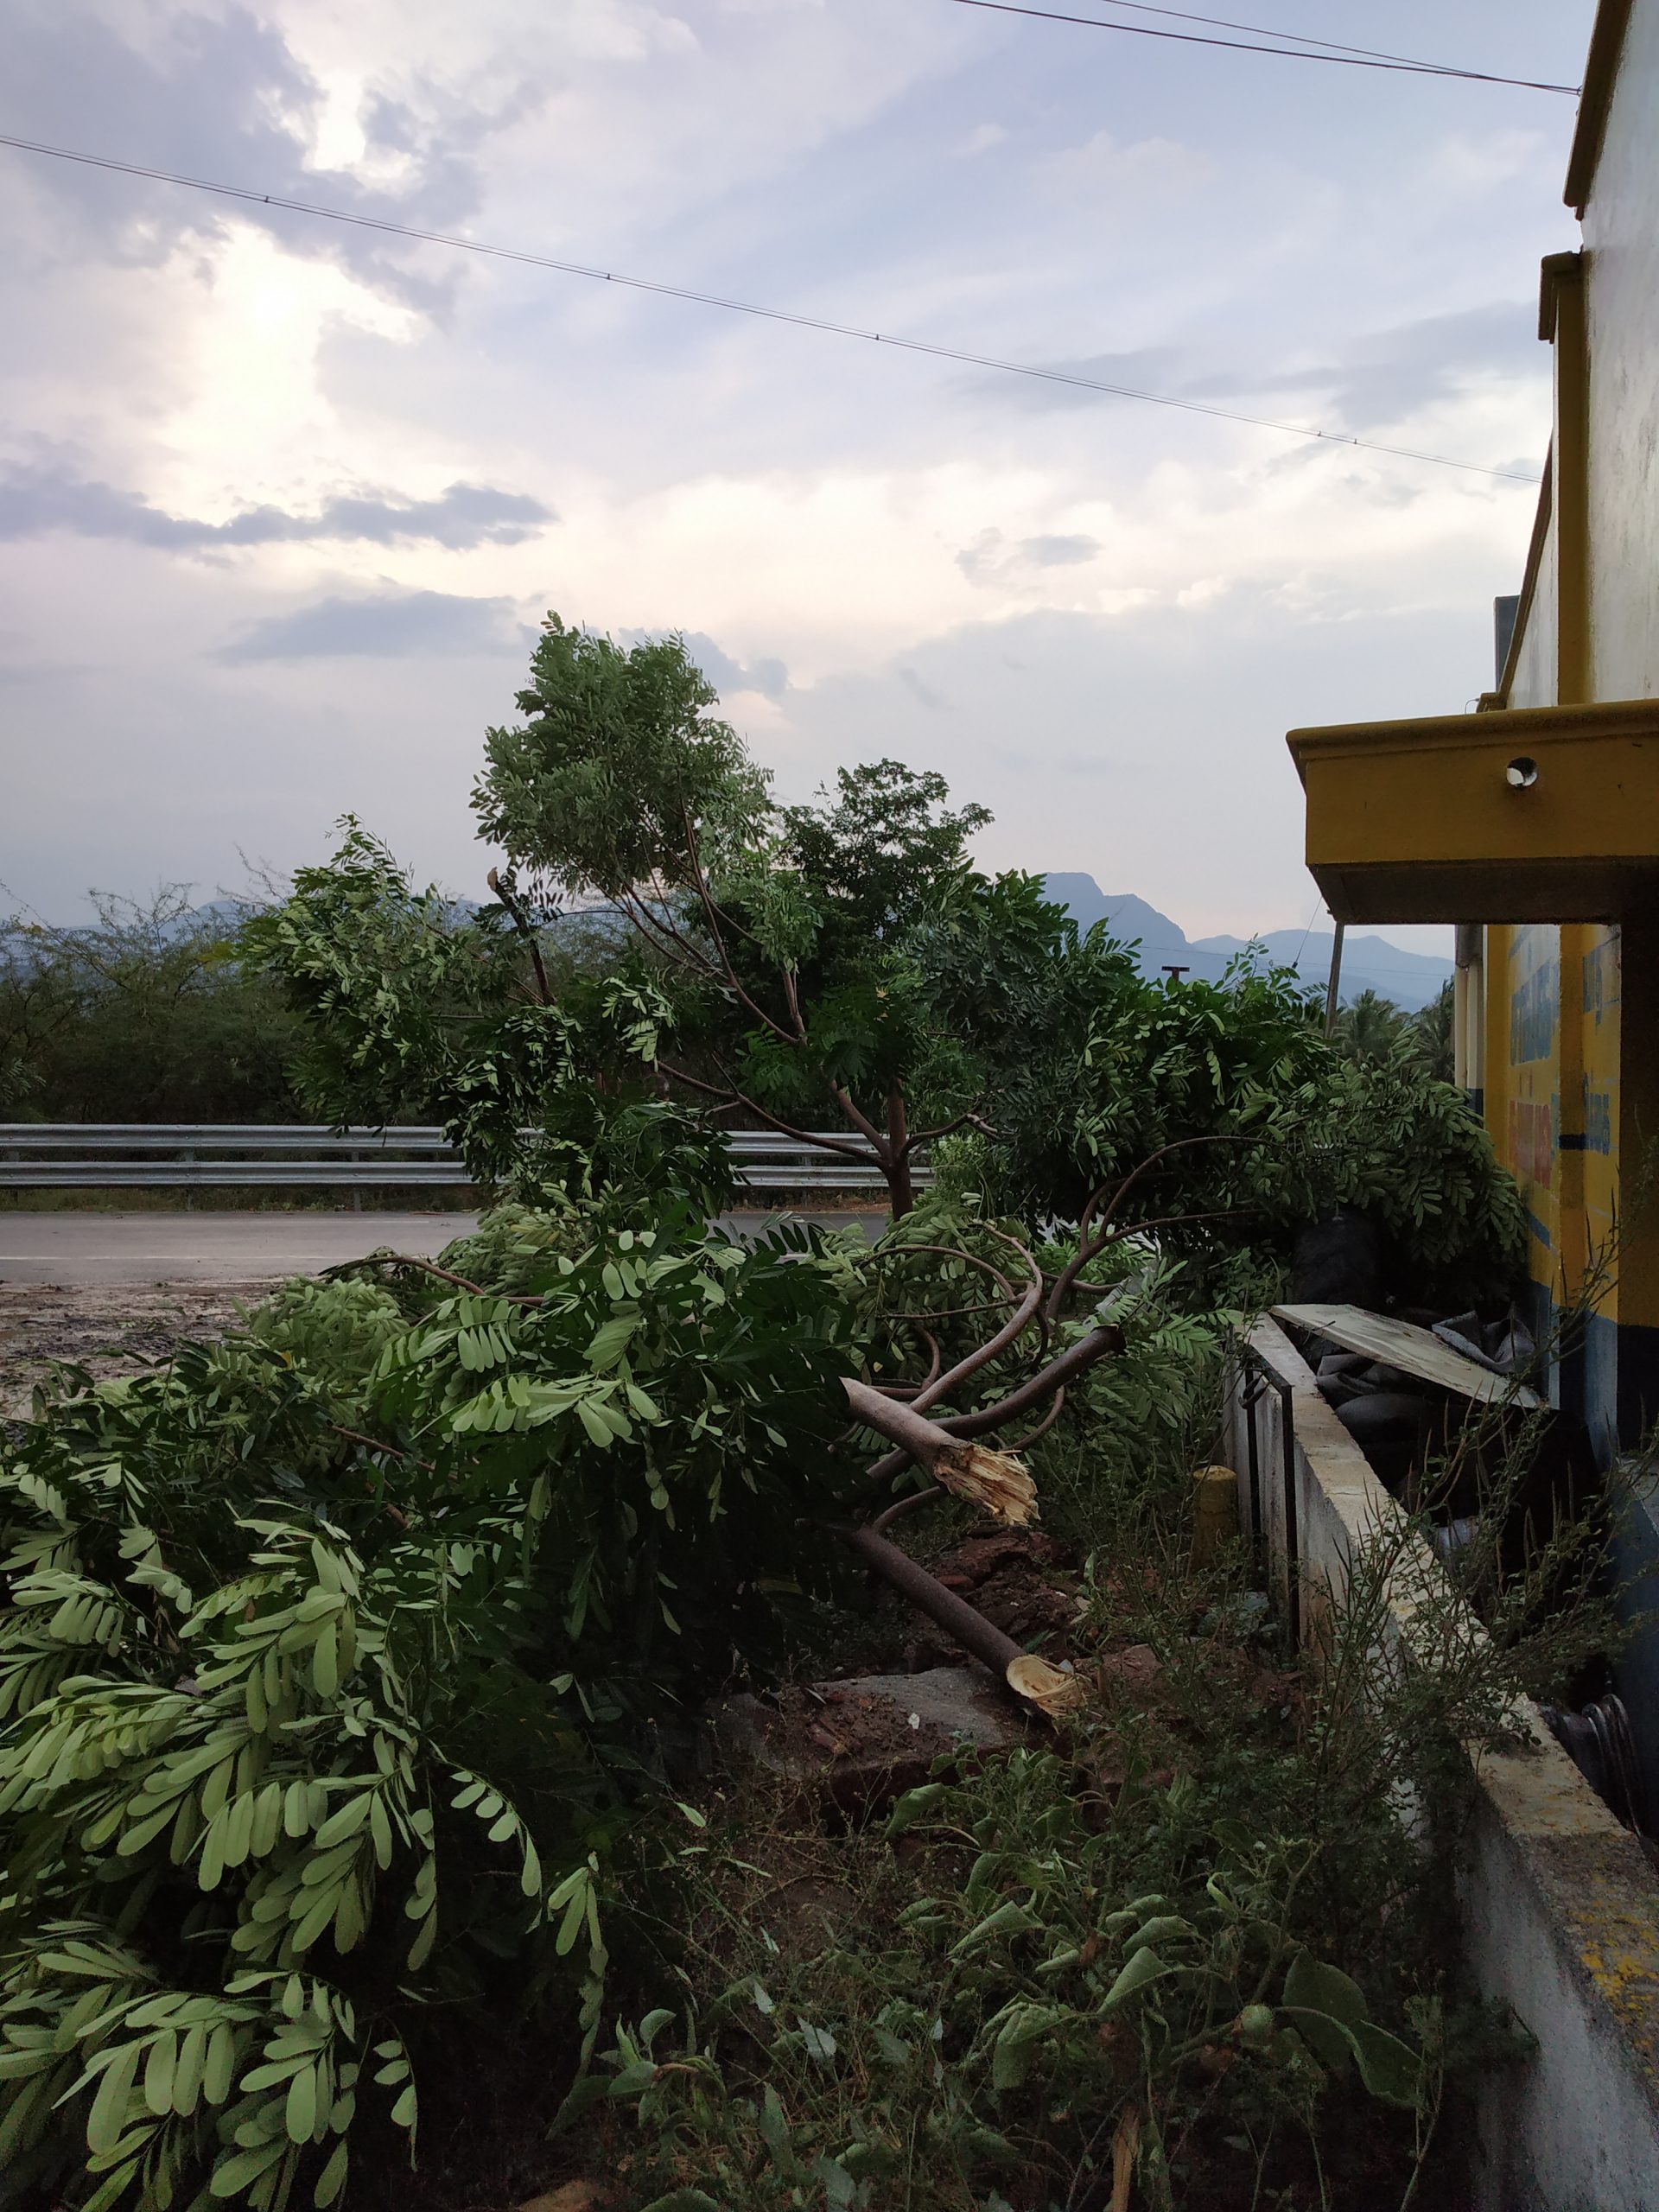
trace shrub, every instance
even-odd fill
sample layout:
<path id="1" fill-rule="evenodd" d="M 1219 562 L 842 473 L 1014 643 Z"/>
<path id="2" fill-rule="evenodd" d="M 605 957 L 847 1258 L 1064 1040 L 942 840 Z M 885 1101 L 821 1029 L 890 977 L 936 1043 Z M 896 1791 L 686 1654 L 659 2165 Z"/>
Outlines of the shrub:
<path id="1" fill-rule="evenodd" d="M 614 1841 L 661 1792 L 652 1749 L 682 1704 L 779 1639 L 781 1613 L 834 1573 L 804 1515 L 834 1507 L 845 1479 L 832 1449 L 845 1335 L 842 1299 L 802 1239 L 752 1252 L 704 1238 L 701 1225 L 557 1236 L 523 1212 L 478 1239 L 512 1249 L 514 1292 L 462 1288 L 405 1272 L 393 1296 L 370 1281 L 292 1285 L 222 1348 L 186 1347 L 168 1370 L 97 1388 L 79 1377 L 0 1465 L 0 1532 L 10 1605 L 0 1619 L 0 2152 L 9 2187 L 68 2188 L 91 2212 L 217 2198 L 280 2211 L 298 2188 L 325 2206 L 344 2190 L 361 2112 L 415 2139 L 420 2072 L 502 2002 L 550 2005 L 591 2033 L 605 1958 L 599 1904 Z"/>

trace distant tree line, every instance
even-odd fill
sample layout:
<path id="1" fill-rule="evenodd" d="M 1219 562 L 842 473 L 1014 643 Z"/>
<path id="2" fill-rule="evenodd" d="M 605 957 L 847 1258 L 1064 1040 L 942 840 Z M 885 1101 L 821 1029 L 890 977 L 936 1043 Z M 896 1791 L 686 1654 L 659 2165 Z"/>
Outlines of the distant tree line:
<path id="1" fill-rule="evenodd" d="M 315 1118 L 298 1086 L 306 1025 L 276 979 L 238 956 L 239 931 L 257 910 L 251 902 L 194 903 L 188 886 L 164 885 L 144 901 L 92 893 L 93 921 L 60 927 L 14 917 L 0 921 L 0 1120 L 278 1122 Z M 1333 1042 L 1340 1055 L 1364 1065 L 1406 1053 L 1437 1080 L 1452 1079 L 1452 984 L 1415 1014 L 1367 989 L 1340 1011 Z M 600 938 L 567 931 L 547 956 L 563 980 L 608 964 Z M 411 1098 L 404 1118 L 419 1118 L 419 1102 Z"/>
<path id="2" fill-rule="evenodd" d="M 77 926 L 55 926 L 14 917 L 0 921 L 0 1119 L 96 1122 L 284 1122 L 308 1118 L 289 1077 L 299 1047 L 299 1024 L 277 986 L 239 959 L 234 940 L 248 910 L 230 903 L 194 905 L 188 886 L 170 885 L 143 901 L 93 893 L 94 919 Z"/>
<path id="3" fill-rule="evenodd" d="M 1448 1084 L 1454 1080 L 1453 984 L 1448 978 L 1433 1001 L 1415 1013 L 1407 1013 L 1370 988 L 1361 992 L 1338 1013 L 1333 1039 L 1338 1051 L 1359 1064 L 1382 1063 L 1403 1052 L 1418 1061 L 1427 1076 Z"/>

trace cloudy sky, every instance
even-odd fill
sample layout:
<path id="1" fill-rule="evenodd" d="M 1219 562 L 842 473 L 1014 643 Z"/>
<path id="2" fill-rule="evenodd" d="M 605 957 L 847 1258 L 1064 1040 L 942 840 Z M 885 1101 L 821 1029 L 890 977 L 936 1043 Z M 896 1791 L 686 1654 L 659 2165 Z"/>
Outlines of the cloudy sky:
<path id="1" fill-rule="evenodd" d="M 785 797 L 805 796 L 837 764 L 896 753 L 994 809 L 986 864 L 1085 871 L 1202 932 L 1302 925 L 1315 909 L 1284 730 L 1294 724 L 1462 709 L 1491 679 L 1491 598 L 1517 584 L 1535 494 L 1510 483 L 977 369 L 0 149 L 0 882 L 51 919 L 75 918 L 88 885 L 137 893 L 167 878 L 213 888 L 323 855 L 335 817 L 355 810 L 423 874 L 475 893 L 487 866 L 465 803 L 484 727 L 507 718 L 535 625 L 547 608 L 614 633 L 685 631 Z M 1103 35 L 936 0 L 8 0 L 3 131 L 996 357 L 1516 471 L 1536 471 L 1548 435 L 1548 352 L 1535 337 L 1538 258 L 1577 241 L 1559 194 L 1574 106 L 1548 94 Z M 1247 20 L 1524 77 L 1577 81 L 1591 0 L 1253 1 Z M 1146 24 L 1103 0 L 1058 3 Z"/>

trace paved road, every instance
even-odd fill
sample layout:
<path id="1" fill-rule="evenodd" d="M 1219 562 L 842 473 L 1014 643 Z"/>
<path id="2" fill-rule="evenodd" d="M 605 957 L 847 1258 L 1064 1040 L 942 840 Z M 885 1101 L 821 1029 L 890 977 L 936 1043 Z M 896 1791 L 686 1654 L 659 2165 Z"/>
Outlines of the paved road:
<path id="1" fill-rule="evenodd" d="M 477 1216 L 460 1213 L 188 1212 L 118 1213 L 66 1212 L 0 1214 L 0 1282 L 60 1284 L 245 1281 L 319 1271 L 385 1245 L 428 1257 L 476 1225 Z"/>
<path id="2" fill-rule="evenodd" d="M 430 1256 L 476 1226 L 477 1216 L 464 1213 L 163 1212 L 127 1214 L 67 1211 L 55 1213 L 0 1212 L 0 1284 L 103 1285 L 168 1282 L 253 1282 L 321 1270 L 385 1246 L 418 1256 Z M 843 1224 L 855 1220 L 872 1236 L 886 1220 L 883 1214 L 841 1214 L 819 1217 Z M 750 1233 L 769 1217 L 752 1211 L 727 1217 L 741 1233 Z"/>

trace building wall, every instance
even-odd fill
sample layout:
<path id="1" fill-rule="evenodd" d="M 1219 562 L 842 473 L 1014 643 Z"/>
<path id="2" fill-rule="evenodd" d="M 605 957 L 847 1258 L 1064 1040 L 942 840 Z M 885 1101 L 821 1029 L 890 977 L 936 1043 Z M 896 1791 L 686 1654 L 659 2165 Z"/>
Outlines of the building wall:
<path id="1" fill-rule="evenodd" d="M 1634 0 L 1624 38 L 1599 158 L 1582 218 L 1586 267 L 1592 435 L 1590 443 L 1592 658 L 1596 698 L 1653 696 L 1659 690 L 1659 0 Z"/>
<path id="2" fill-rule="evenodd" d="M 1470 1067 L 1497 1149 L 1520 1181 L 1529 1222 L 1528 1266 L 1536 1325 L 1552 1328 L 1563 1305 L 1594 1300 L 1595 1314 L 1552 1376 L 1555 1402 L 1586 1418 L 1605 1459 L 1643 1437 L 1659 1416 L 1659 1213 L 1648 1194 L 1659 1181 L 1659 982 L 1649 929 L 1614 923 L 1487 928 L 1480 973 L 1485 1034 Z M 1544 325 L 1555 342 L 1556 415 L 1551 480 L 1507 673 L 1494 702 L 1515 708 L 1659 694 L 1659 0 L 1632 0 L 1583 220 L 1582 263 L 1557 279 L 1546 264 Z M 1605 15 L 1623 14 L 1618 0 L 1605 0 Z"/>
<path id="3" fill-rule="evenodd" d="M 1514 2063 L 1481 2068 L 1472 2090 L 1476 2136 L 1470 2212 L 1653 2212 L 1659 2204 L 1659 1897 L 1643 1847 L 1621 1827 L 1546 1731 L 1535 1707 L 1522 1701 L 1514 1711 L 1527 1741 L 1481 1755 L 1460 1888 L 1464 1960 L 1480 1997 L 1529 2031 L 1533 2047 Z M 1277 1325 L 1263 1319 L 1249 1332 L 1250 1351 L 1277 1385 L 1257 1397 L 1248 1370 L 1236 1372 L 1228 1403 L 1230 1464 L 1255 1475 L 1241 1497 L 1249 1534 L 1264 1538 L 1281 1588 L 1289 1588 L 1294 1556 L 1304 1641 L 1316 1645 L 1344 1599 L 1354 1557 L 1398 1527 L 1400 1510 L 1319 1391 L 1312 1371 Z M 1411 1651 L 1429 1561 L 1402 1550 L 1385 1618 L 1370 1624 L 1380 1668 Z"/>

